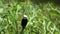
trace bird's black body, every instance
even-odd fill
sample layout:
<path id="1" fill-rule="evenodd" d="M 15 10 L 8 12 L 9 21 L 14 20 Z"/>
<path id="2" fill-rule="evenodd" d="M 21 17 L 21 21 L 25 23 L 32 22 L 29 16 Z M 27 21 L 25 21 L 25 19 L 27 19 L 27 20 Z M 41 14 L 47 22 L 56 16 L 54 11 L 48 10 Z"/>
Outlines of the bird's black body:
<path id="1" fill-rule="evenodd" d="M 26 26 L 28 21 L 27 17 L 23 17 L 21 24 L 23 31 Z"/>

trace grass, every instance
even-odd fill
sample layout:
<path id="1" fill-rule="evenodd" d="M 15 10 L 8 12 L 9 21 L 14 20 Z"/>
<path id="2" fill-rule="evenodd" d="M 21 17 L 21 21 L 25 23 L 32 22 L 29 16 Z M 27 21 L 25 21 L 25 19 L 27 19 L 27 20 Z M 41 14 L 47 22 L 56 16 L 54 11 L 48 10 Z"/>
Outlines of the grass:
<path id="1" fill-rule="evenodd" d="M 30 3 L 22 2 L 18 3 L 20 4 L 16 3 L 18 2 L 10 3 L 10 5 L 9 7 L 6 3 L 6 5 L 2 3 L 4 2 L 0 2 L 0 34 L 20 34 L 22 28 L 21 25 L 21 20 L 24 14 L 28 16 L 28 20 L 29 20 L 27 25 L 23 33 L 26 34 L 60 34 L 60 8 L 59 10 L 56 6 L 55 7 L 53 3 L 48 3 L 44 4 L 40 3 L 41 4 L 37 5 L 31 2 Z"/>

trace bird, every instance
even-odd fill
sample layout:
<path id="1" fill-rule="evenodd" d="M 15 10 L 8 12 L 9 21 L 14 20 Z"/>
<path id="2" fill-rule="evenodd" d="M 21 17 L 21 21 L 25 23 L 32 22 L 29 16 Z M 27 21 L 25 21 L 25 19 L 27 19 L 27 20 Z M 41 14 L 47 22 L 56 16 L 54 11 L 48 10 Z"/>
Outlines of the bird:
<path id="1" fill-rule="evenodd" d="M 21 22 L 22 30 L 24 30 L 27 24 L 28 20 L 26 15 L 24 15 Z"/>

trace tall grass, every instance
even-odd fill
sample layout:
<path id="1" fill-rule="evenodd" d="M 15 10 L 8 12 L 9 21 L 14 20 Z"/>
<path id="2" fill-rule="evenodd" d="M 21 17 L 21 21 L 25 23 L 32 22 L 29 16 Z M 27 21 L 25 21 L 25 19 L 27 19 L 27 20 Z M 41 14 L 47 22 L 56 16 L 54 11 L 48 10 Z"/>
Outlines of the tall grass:
<path id="1" fill-rule="evenodd" d="M 41 4 L 37 5 L 32 2 L 27 2 L 29 3 L 23 2 L 18 3 L 20 4 L 16 3 L 18 2 L 10 3 L 10 7 L 6 4 L 7 5 L 3 4 L 2 0 L 0 3 L 0 34 L 20 34 L 22 28 L 21 25 L 21 20 L 24 14 L 28 16 L 28 20 L 29 20 L 27 25 L 26 28 L 25 28 L 23 33 L 26 34 L 60 34 L 60 26 L 59 28 L 60 24 L 60 9 L 59 9 L 56 7 L 55 7 L 53 3 L 48 3 L 44 4 L 40 3 Z"/>

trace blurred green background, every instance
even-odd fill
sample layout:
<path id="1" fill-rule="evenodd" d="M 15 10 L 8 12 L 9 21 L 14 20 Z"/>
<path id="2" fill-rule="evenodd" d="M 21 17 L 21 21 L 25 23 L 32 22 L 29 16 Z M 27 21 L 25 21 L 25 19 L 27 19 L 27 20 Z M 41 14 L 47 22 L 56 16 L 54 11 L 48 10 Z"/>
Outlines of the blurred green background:
<path id="1" fill-rule="evenodd" d="M 23 15 L 27 15 L 28 17 L 28 24 L 27 24 L 25 29 L 24 30 L 23 34 L 60 34 L 60 0 L 0 0 L 0 34 L 21 34 L 22 26 L 21 27 L 21 22 Z"/>

